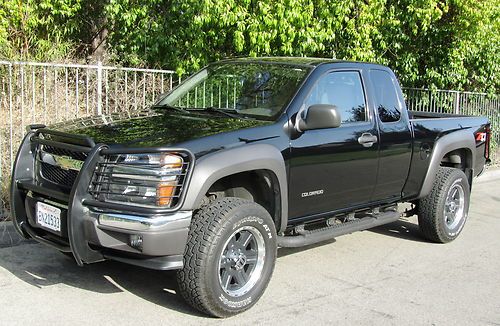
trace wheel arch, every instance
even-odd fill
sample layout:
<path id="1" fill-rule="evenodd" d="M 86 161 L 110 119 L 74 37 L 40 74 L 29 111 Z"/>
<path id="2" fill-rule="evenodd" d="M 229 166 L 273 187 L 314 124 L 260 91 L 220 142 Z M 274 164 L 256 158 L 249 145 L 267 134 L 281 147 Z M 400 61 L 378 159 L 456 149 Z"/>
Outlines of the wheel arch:
<path id="1" fill-rule="evenodd" d="M 254 144 L 245 146 L 223 150 L 203 157 L 196 162 L 182 209 L 189 209 L 194 210 L 200 208 L 208 192 L 219 192 L 233 189 L 232 197 L 236 188 L 244 188 L 253 187 L 259 182 L 266 182 L 267 191 L 273 194 L 267 193 L 263 190 L 255 192 L 251 195 L 263 195 L 257 202 L 261 204 L 272 196 L 272 206 L 263 204 L 275 221 L 277 231 L 281 233 L 286 227 L 288 216 L 288 199 L 286 170 L 284 160 L 280 151 L 273 146 L 266 144 Z M 239 190 L 239 197 L 249 199 L 246 195 L 241 195 L 243 190 Z M 257 176 L 256 180 L 252 180 L 252 176 Z"/>
<path id="2" fill-rule="evenodd" d="M 459 168 L 466 174 L 470 186 L 472 185 L 473 169 L 475 162 L 475 143 L 473 133 L 469 128 L 451 133 L 440 138 L 435 142 L 430 161 L 429 167 L 425 176 L 418 198 L 424 197 L 430 193 L 439 167 L 443 166 Z"/>

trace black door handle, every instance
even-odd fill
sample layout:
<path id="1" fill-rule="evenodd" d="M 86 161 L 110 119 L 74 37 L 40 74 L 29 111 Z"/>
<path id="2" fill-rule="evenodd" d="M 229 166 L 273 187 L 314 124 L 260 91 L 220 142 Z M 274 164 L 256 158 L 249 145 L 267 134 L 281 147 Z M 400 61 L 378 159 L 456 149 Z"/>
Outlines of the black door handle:
<path id="1" fill-rule="evenodd" d="M 379 138 L 375 135 L 370 134 L 372 133 L 364 133 L 358 138 L 358 142 L 365 147 L 370 147 L 375 143 L 377 143 L 378 139 Z"/>

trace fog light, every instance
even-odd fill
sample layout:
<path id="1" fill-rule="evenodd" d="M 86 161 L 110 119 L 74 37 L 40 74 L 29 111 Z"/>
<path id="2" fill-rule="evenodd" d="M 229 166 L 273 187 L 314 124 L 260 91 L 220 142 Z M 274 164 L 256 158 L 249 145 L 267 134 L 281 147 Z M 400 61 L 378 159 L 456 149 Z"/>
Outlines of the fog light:
<path id="1" fill-rule="evenodd" d="M 142 251 L 143 247 L 143 239 L 142 235 L 130 235 L 129 244 L 132 247 L 138 250 Z"/>

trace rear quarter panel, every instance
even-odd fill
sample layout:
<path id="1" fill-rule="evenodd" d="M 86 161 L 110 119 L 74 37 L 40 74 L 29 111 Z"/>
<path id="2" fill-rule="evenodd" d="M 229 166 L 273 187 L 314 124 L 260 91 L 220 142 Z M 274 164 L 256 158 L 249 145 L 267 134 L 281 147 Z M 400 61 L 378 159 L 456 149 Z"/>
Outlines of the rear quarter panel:
<path id="1" fill-rule="evenodd" d="M 410 199 L 417 198 L 424 183 L 433 155 L 443 155 L 447 153 L 434 153 L 436 143 L 439 139 L 456 131 L 463 130 L 467 130 L 471 138 L 475 143 L 474 134 L 478 131 L 482 131 L 489 122 L 487 118 L 483 117 L 449 117 L 445 118 L 410 119 L 414 138 L 413 151 L 409 175 L 403 191 L 403 195 L 405 199 Z M 474 157 L 473 164 L 474 176 L 482 171 L 485 163 L 484 151 L 485 145 L 484 143 L 477 143 L 472 154 Z M 437 161 L 440 162 L 442 157 Z"/>

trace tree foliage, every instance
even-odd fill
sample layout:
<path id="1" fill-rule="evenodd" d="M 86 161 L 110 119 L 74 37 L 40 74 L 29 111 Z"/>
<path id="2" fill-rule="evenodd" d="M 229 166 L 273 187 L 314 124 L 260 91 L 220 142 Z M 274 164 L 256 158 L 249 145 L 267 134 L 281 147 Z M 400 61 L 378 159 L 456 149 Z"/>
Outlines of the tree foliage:
<path id="1" fill-rule="evenodd" d="M 81 0 L 1 0 L 0 5 L 0 56 L 11 59 L 22 59 L 31 58 L 37 60 L 50 60 L 63 57 L 70 54 L 77 41 L 70 37 L 80 25 L 74 19 L 81 8 Z"/>
<path id="2" fill-rule="evenodd" d="M 227 57 L 277 55 L 330 57 L 351 60 L 370 61 L 389 65 L 396 71 L 405 85 L 498 92 L 500 85 L 499 69 L 500 35 L 500 1 L 496 0 L 224 0 L 103 0 L 5 0 L 0 6 L 0 47 L 26 50 L 25 39 L 29 39 L 30 51 L 43 51 L 55 40 L 63 45 L 61 52 L 69 52 L 64 44 L 78 45 L 89 42 L 96 29 L 106 28 L 107 32 L 107 51 L 116 62 L 176 69 L 180 73 L 188 73 L 212 61 Z M 102 19 L 92 21 L 94 16 Z"/>

